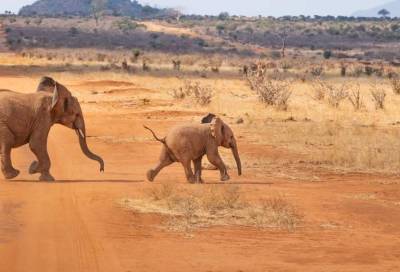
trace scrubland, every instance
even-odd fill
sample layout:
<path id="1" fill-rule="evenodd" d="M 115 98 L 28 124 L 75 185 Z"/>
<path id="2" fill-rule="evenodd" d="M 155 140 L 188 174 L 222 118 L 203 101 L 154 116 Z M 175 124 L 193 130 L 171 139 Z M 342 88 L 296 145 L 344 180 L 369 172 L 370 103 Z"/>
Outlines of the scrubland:
<path id="1" fill-rule="evenodd" d="M 48 254 L 59 248 L 55 257 L 44 261 L 51 267 L 67 267 L 74 272 L 83 267 L 107 271 L 150 270 L 185 271 L 258 271 L 273 270 L 348 271 L 396 271 L 398 267 L 399 191 L 400 137 L 400 69 L 397 64 L 398 57 L 384 53 L 396 47 L 392 36 L 371 44 L 373 22 L 346 22 L 352 27 L 344 35 L 365 30 L 355 43 L 341 36 L 346 48 L 336 48 L 332 27 L 339 22 L 297 22 L 296 35 L 315 25 L 315 35 L 322 31 L 320 44 L 315 47 L 288 42 L 284 57 L 277 43 L 267 44 L 257 36 L 265 26 L 255 27 L 257 21 L 238 26 L 236 39 L 213 21 L 199 22 L 189 20 L 178 22 L 138 21 L 116 18 L 107 18 L 94 34 L 91 19 L 74 18 L 66 20 L 44 18 L 41 23 L 26 23 L 27 18 L 17 18 L 15 22 L 3 22 L 9 51 L 0 54 L 0 87 L 22 92 L 33 92 L 41 75 L 49 75 L 66 85 L 81 102 L 86 118 L 90 145 L 106 159 L 106 172 L 102 175 L 94 172 L 88 162 L 80 157 L 72 132 L 57 126 L 51 132 L 49 146 L 55 174 L 62 180 L 53 184 L 32 183 L 29 176 L 23 173 L 20 181 L 0 183 L 6 193 L 0 195 L 0 218 L 9 225 L 0 228 L 0 242 L 7 241 L 0 263 L 5 267 L 13 267 L 11 256 L 19 256 L 21 268 L 41 264 L 15 248 L 39 248 Z M 218 173 L 204 160 L 204 185 L 186 184 L 181 166 L 177 164 L 163 170 L 154 184 L 144 181 L 146 171 L 156 163 L 161 146 L 141 126 L 150 125 L 162 137 L 171 126 L 184 122 L 197 122 L 209 112 L 219 115 L 235 132 L 243 165 L 243 177 L 235 176 L 235 164 L 229 151 L 219 149 L 232 177 L 228 183 L 218 182 Z M 24 169 L 30 159 L 25 148 L 15 152 L 18 167 Z M 69 163 L 59 163 L 66 156 L 65 149 L 56 143 L 61 139 L 68 148 Z M 39 241 L 35 239 L 43 224 L 35 218 L 43 213 L 45 225 Z M 395 28 L 396 21 L 376 23 L 382 29 Z M 40 38 L 47 35 L 44 26 L 51 27 L 56 34 L 47 40 Z M 251 25 L 256 35 L 242 34 L 247 25 Z M 287 24 L 273 21 L 278 32 Z M 225 28 L 236 21 L 224 21 Z M 189 28 L 189 23 L 197 23 L 197 27 Z"/>

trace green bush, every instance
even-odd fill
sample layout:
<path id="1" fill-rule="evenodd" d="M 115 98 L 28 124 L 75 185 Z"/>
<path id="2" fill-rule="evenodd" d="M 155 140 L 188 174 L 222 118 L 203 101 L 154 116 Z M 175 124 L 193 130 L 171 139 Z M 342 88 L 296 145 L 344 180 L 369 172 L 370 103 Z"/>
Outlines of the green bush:
<path id="1" fill-rule="evenodd" d="M 326 59 L 330 59 L 332 56 L 332 51 L 330 50 L 325 50 L 323 53 L 323 57 Z"/>

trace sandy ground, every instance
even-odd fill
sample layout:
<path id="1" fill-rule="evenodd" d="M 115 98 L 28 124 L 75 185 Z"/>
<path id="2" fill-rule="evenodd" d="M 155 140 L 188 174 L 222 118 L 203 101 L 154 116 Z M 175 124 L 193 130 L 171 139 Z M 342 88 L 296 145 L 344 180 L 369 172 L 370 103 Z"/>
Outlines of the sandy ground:
<path id="1" fill-rule="evenodd" d="M 154 184 L 145 181 L 145 171 L 156 162 L 160 147 L 141 126 L 144 122 L 163 134 L 171 124 L 198 119 L 204 112 L 190 109 L 178 110 L 163 106 L 166 101 L 156 101 L 150 106 L 142 105 L 139 99 L 143 93 L 150 95 L 158 90 L 147 88 L 146 79 L 137 78 L 131 82 L 118 82 L 104 78 L 90 81 L 79 76 L 63 76 L 59 74 L 57 78 L 68 86 L 81 99 L 86 118 L 90 146 L 95 152 L 102 155 L 106 163 L 106 173 L 98 173 L 98 166 L 81 155 L 74 131 L 57 126 L 52 129 L 49 141 L 49 150 L 52 161 L 52 172 L 58 181 L 53 183 L 38 182 L 36 176 L 27 175 L 27 168 L 34 157 L 25 146 L 13 152 L 14 165 L 23 173 L 13 181 L 0 180 L 0 271 L 18 271 L 207 271 L 400 271 L 400 184 L 398 178 L 375 175 L 339 175 L 321 171 L 302 170 L 300 179 L 292 178 L 297 174 L 275 175 L 284 171 L 284 165 L 268 169 L 264 167 L 251 167 L 250 160 L 263 158 L 273 160 L 282 156 L 293 157 L 297 156 L 277 147 L 249 142 L 244 126 L 232 125 L 239 139 L 241 155 L 244 162 L 243 176 L 239 177 L 231 170 L 232 184 L 237 184 L 248 198 L 278 194 L 283 195 L 297 206 L 304 215 L 304 224 L 294 232 L 270 229 L 264 230 L 247 227 L 216 227 L 197 230 L 191 236 L 168 232 L 161 228 L 162 216 L 140 214 L 120 208 L 117 201 L 126 197 L 140 197 L 150 188 L 167 182 L 180 187 L 198 186 L 186 184 L 181 166 L 175 165 L 163 171 Z M 0 88 L 12 88 L 18 91 L 33 91 L 39 76 L 24 77 L 9 73 L 0 78 Z M 205 171 L 205 185 L 219 184 L 217 172 Z M 118 92 L 93 94 L 93 90 L 105 90 L 124 89 Z M 228 152 L 223 157 L 231 160 Z"/>

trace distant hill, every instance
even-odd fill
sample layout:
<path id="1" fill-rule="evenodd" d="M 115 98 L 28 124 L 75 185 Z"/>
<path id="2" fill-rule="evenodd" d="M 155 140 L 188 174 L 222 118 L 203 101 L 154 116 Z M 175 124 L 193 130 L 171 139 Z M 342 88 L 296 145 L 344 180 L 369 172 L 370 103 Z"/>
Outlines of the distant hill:
<path id="1" fill-rule="evenodd" d="M 46 16 L 75 15 L 84 16 L 90 16 L 92 9 L 92 0 L 38 0 L 32 4 L 22 7 L 18 15 L 27 16 L 39 15 Z M 168 10 L 164 9 L 159 9 L 148 6 L 143 6 L 136 1 L 126 0 L 106 0 L 104 13 L 111 15 L 122 16 L 147 17 L 158 16 L 167 13 Z"/>
<path id="2" fill-rule="evenodd" d="M 381 17 L 377 14 L 380 10 L 385 9 L 389 11 L 391 17 L 400 17 L 400 0 L 396 0 L 376 7 L 371 9 L 363 10 L 358 11 L 353 14 L 353 16 L 360 17 Z"/>

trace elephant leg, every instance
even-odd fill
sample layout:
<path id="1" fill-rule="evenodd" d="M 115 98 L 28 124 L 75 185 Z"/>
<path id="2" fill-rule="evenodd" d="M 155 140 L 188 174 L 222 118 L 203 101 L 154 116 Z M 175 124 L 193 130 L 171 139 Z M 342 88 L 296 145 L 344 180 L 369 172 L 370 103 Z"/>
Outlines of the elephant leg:
<path id="1" fill-rule="evenodd" d="M 196 182 L 199 183 L 204 183 L 204 182 L 201 177 L 202 171 L 202 157 L 199 158 L 193 161 L 194 165 L 195 177 Z"/>
<path id="2" fill-rule="evenodd" d="M 156 177 L 161 170 L 166 167 L 170 165 L 175 162 L 170 158 L 170 157 L 164 149 L 161 154 L 159 162 L 154 168 L 150 169 L 147 173 L 147 179 L 152 182 Z"/>
<path id="3" fill-rule="evenodd" d="M 38 160 L 38 161 L 33 161 L 29 169 L 29 173 L 33 174 L 36 173 L 41 173 L 41 176 L 39 178 L 40 181 L 55 181 L 54 177 L 50 174 L 50 170 L 51 164 L 49 156 L 47 150 L 47 137 L 46 139 L 41 141 L 34 138 L 32 138 L 29 144 L 31 151 L 34 153 Z"/>
<path id="4" fill-rule="evenodd" d="M 1 147 L 1 167 L 3 174 L 6 179 L 12 179 L 19 175 L 20 171 L 15 169 L 12 165 L 11 158 L 11 146 L 8 144 L 2 144 Z"/>
<path id="5" fill-rule="evenodd" d="M 212 164 L 218 168 L 220 172 L 220 180 L 222 181 L 226 181 L 230 179 L 229 175 L 228 175 L 226 167 L 224 163 L 219 154 L 218 149 L 214 149 L 214 148 L 210 150 L 208 148 L 207 153 L 207 157 L 210 163 Z"/>
<path id="6" fill-rule="evenodd" d="M 185 173 L 187 180 L 190 183 L 195 183 L 195 177 L 192 170 L 191 164 L 191 160 L 183 160 L 182 163 Z"/>

